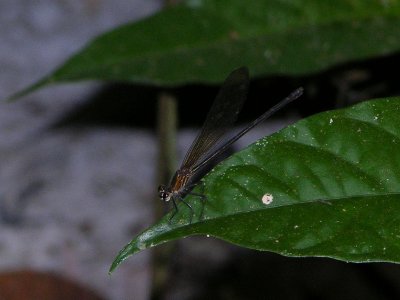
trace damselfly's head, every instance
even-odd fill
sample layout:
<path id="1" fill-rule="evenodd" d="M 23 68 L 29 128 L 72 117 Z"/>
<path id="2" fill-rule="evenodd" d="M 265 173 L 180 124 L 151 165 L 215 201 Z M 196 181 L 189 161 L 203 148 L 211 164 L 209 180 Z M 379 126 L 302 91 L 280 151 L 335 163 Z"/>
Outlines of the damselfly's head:
<path id="1" fill-rule="evenodd" d="M 159 196 L 162 201 L 166 202 L 170 201 L 172 194 L 169 188 L 168 187 L 164 185 L 160 185 L 158 189 Z"/>

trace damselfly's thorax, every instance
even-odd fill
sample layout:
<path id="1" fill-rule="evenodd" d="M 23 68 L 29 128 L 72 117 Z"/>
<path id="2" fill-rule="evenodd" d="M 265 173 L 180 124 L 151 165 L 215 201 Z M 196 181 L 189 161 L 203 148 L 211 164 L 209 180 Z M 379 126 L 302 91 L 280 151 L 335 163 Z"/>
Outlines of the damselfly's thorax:
<path id="1" fill-rule="evenodd" d="M 175 174 L 171 181 L 170 186 L 160 185 L 158 189 L 159 196 L 162 201 L 166 202 L 170 201 L 173 196 L 174 198 L 174 195 L 179 195 L 183 194 L 186 190 L 189 181 L 192 175 L 192 172 L 188 169 L 183 168 L 185 169 L 179 169 Z"/>
<path id="2" fill-rule="evenodd" d="M 177 170 L 174 176 L 171 181 L 170 188 L 172 192 L 179 193 L 184 191 L 190 180 L 192 176 L 192 174 L 191 170 L 185 168 Z"/>

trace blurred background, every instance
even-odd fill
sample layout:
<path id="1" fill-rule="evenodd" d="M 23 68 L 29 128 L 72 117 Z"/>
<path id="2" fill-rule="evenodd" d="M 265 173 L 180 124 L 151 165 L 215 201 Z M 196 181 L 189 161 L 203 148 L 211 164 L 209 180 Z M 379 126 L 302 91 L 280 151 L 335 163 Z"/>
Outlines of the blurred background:
<path id="1" fill-rule="evenodd" d="M 214 239 L 194 237 L 176 242 L 166 264 L 168 273 L 160 290 L 154 293 L 152 256 L 153 250 L 147 250 L 129 259 L 110 277 L 107 272 L 114 257 L 129 240 L 154 222 L 158 181 L 156 171 L 158 157 L 156 131 L 157 100 L 165 91 L 178 99 L 178 157 L 182 157 L 202 122 L 218 90 L 218 84 L 190 84 L 174 87 L 167 87 L 136 84 L 82 82 L 49 87 L 31 94 L 16 102 L 0 104 L 0 299 L 11 299 L 13 291 L 19 290 L 17 299 L 31 299 L 33 290 L 55 291 L 47 299 L 63 299 L 59 293 L 70 299 L 344 299 L 397 299 L 400 295 L 400 268 L 392 264 L 349 264 L 329 259 L 316 258 L 298 259 L 244 249 Z M 80 1 L 58 0 L 8 0 L 0 2 L 0 99 L 4 98 L 34 82 L 57 67 L 94 37 L 119 25 L 151 15 L 172 4 L 159 0 L 84 0 Z M 367 99 L 399 94 L 399 86 L 392 72 L 400 66 L 399 55 L 395 53 L 377 58 L 341 64 L 314 74 L 285 76 L 279 75 L 259 76 L 251 81 L 249 98 L 240 116 L 240 123 L 248 122 L 298 86 L 305 86 L 305 97 L 244 137 L 234 147 L 238 149 L 301 118 L 318 112 L 345 106 Z"/>

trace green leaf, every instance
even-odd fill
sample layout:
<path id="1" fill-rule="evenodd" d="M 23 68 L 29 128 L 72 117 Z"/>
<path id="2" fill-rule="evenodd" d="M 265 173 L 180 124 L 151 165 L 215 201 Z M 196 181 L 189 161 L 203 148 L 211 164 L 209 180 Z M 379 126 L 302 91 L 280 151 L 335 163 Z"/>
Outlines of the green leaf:
<path id="1" fill-rule="evenodd" d="M 206 199 L 203 218 L 199 221 L 199 215 L 202 210 L 201 201 L 192 196 L 185 200 L 193 206 L 195 214 L 190 225 L 190 211 L 182 202 L 179 206 L 179 212 L 169 225 L 169 214 L 155 225 L 134 238 L 118 255 L 111 266 L 111 272 L 126 258 L 142 250 L 173 240 L 192 235 L 207 235 L 219 238 L 244 247 L 274 252 L 289 256 L 324 256 L 352 262 L 366 262 L 375 261 L 400 262 L 400 97 L 365 102 L 346 109 L 321 113 L 298 122 L 270 136 L 260 140 L 232 156 L 214 168 L 204 179 Z M 267 194 L 274 196 L 271 204 L 264 204 L 261 199 Z"/>
<path id="2" fill-rule="evenodd" d="M 147 19 L 120 27 L 98 37 L 54 72 L 15 96 L 20 96 L 47 84 L 83 80 L 112 80 L 161 85 L 178 85 L 193 82 L 219 82 L 233 69 L 243 65 L 248 66 L 254 76 L 269 74 L 302 74 L 319 71 L 336 64 L 394 53 L 400 49 L 400 2 L 392 1 L 339 0 L 333 1 L 309 0 L 275 1 L 255 0 L 250 2 L 239 0 L 188 0 L 182 4 L 165 10 Z"/>

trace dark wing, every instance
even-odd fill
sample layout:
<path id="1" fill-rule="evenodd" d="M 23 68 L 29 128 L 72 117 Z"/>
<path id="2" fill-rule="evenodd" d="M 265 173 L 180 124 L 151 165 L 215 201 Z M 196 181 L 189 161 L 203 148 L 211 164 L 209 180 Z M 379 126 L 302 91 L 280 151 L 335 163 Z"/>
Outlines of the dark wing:
<path id="1" fill-rule="evenodd" d="M 236 120 L 246 98 L 249 84 L 249 73 L 247 67 L 242 67 L 233 71 L 225 80 L 210 110 L 207 115 L 206 119 L 200 132 L 193 142 L 184 159 L 181 168 L 193 169 L 193 168 L 204 160 L 218 142 L 231 127 Z"/>
<path id="2" fill-rule="evenodd" d="M 195 172 L 200 169 L 204 166 L 210 161 L 217 157 L 224 152 L 236 141 L 256 126 L 267 119 L 275 113 L 284 107 L 291 102 L 299 98 L 303 93 L 303 88 L 301 87 L 294 91 L 267 111 L 259 117 L 249 124 L 219 147 L 214 149 L 207 157 L 193 167 L 192 171 Z"/>

